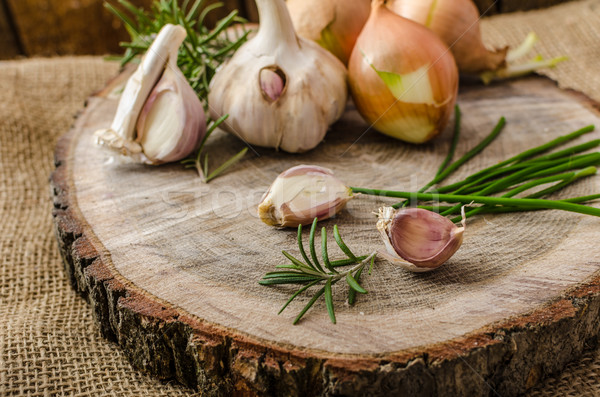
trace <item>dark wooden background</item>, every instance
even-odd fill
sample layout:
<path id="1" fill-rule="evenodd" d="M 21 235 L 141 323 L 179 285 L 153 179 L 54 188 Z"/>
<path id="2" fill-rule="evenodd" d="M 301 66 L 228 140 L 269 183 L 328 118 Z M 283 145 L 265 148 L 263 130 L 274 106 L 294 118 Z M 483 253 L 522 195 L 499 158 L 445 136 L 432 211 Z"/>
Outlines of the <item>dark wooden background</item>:
<path id="1" fill-rule="evenodd" d="M 21 56 L 48 56 L 72 54 L 96 54 L 121 53 L 118 42 L 128 39 L 122 23 L 103 6 L 103 0 L 0 0 L 0 59 L 9 59 Z M 481 11 L 487 11 L 487 15 L 551 6 L 568 0 L 475 0 Z M 242 15 L 253 21 L 258 19 L 254 0 L 221 0 L 226 6 L 210 14 L 209 22 L 213 23 L 234 9 L 238 9 Z M 129 0 L 135 5 L 148 7 L 152 0 Z M 207 4 L 212 4 L 217 0 L 205 0 Z M 117 0 L 110 0 L 114 5 Z"/>

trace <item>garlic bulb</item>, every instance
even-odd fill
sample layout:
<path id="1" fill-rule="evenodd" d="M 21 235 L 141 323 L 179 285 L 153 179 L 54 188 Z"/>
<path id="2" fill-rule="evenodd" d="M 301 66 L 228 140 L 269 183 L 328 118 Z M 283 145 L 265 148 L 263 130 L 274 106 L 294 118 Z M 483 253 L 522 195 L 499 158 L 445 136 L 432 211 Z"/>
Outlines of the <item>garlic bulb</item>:
<path id="1" fill-rule="evenodd" d="M 456 99 L 458 87 L 458 71 L 452 55 L 444 43 L 434 34 L 422 25 L 396 15 L 385 7 L 384 0 L 373 0 L 371 14 L 357 41 L 349 62 L 349 81 L 353 99 L 360 114 L 380 132 L 405 141 L 415 143 L 423 143 L 433 138 L 443 130 L 452 112 Z"/>
<path id="2" fill-rule="evenodd" d="M 185 28 L 177 25 L 167 24 L 161 30 L 141 61 L 139 66 L 127 82 L 120 99 L 114 119 L 110 128 L 96 131 L 94 135 L 99 143 L 119 152 L 150 164 L 156 164 L 181 160 L 193 152 L 206 132 L 206 121 L 203 107 L 197 96 L 177 66 L 178 49 L 186 36 Z"/>
<path id="3" fill-rule="evenodd" d="M 415 272 L 425 272 L 430 271 L 442 265 L 459 249 L 462 243 L 465 226 L 464 206 L 462 223 L 459 228 L 448 219 L 437 213 L 419 208 L 411 208 L 396 210 L 390 207 L 380 209 L 377 227 L 383 239 L 387 252 L 383 256 L 395 264 L 399 265 L 407 270 Z"/>
<path id="4" fill-rule="evenodd" d="M 321 220 L 329 218 L 338 213 L 353 196 L 351 190 L 335 177 L 332 171 L 322 167 L 311 165 L 299 165 L 282 172 L 275 180 L 263 197 L 258 207 L 258 214 L 262 221 L 269 225 L 274 226 L 296 227 L 300 224 L 305 225 L 312 223 L 315 217 Z"/>
<path id="5" fill-rule="evenodd" d="M 295 29 L 299 36 L 316 42 L 331 52 L 346 65 L 349 59 L 356 40 L 368 18 L 370 11 L 370 0 L 287 0 L 287 4 Z"/>
<path id="6" fill-rule="evenodd" d="M 297 37 L 292 25 L 284 0 L 257 0 L 260 22 L 259 30 L 256 36 L 241 46 L 231 59 L 220 67 L 211 81 L 210 92 L 208 99 L 211 117 L 215 119 L 229 113 L 229 118 L 222 124 L 222 128 L 253 145 L 278 148 L 288 152 L 303 152 L 314 148 L 324 137 L 329 125 L 336 121 L 343 113 L 347 98 L 346 71 L 342 63 L 331 54 L 313 42 Z"/>

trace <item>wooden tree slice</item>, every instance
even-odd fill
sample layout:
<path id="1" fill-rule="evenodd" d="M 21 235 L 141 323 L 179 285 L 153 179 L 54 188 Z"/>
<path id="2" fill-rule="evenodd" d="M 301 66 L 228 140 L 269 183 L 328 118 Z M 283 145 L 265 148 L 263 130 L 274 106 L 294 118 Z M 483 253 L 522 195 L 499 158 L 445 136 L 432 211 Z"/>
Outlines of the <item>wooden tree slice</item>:
<path id="1" fill-rule="evenodd" d="M 234 169 L 206 186 L 195 173 L 177 164 L 155 167 L 130 163 L 95 145 L 92 132 L 109 125 L 117 105 L 116 82 L 90 100 L 71 131 L 60 140 L 56 152 L 56 169 L 51 179 L 55 201 L 54 218 L 61 251 L 74 287 L 91 303 L 103 333 L 122 347 L 135 366 L 163 378 L 172 377 L 209 395 L 424 395 L 514 395 L 522 392 L 550 373 L 558 371 L 598 337 L 597 321 L 600 310 L 600 219 L 557 211 L 481 216 L 469 220 L 463 246 L 447 264 L 432 273 L 412 274 L 379 259 L 371 276 L 363 275 L 362 284 L 370 293 L 359 297 L 355 306 L 345 305 L 346 289 L 340 283 L 333 288 L 338 324 L 331 324 L 323 302 L 318 302 L 296 327 L 291 322 L 311 296 L 300 296 L 280 315 L 276 314 L 293 290 L 286 287 L 263 287 L 257 283 L 261 276 L 285 261 L 281 248 L 297 254 L 296 231 L 271 228 L 258 221 L 255 207 L 274 178 L 283 170 L 302 163 L 326 166 L 349 185 L 414 191 L 431 179 L 449 148 L 451 127 L 431 145 L 415 146 L 396 141 L 370 130 L 351 106 L 318 148 L 306 154 L 293 155 L 255 147 Z M 508 125 L 497 141 L 455 174 L 454 180 L 558 136 L 591 124 L 600 124 L 600 117 L 584 97 L 559 90 L 549 79 L 534 78 L 484 87 L 465 87 L 458 98 L 463 112 L 463 131 L 456 155 L 461 156 L 493 128 L 501 114 L 507 117 Z M 391 200 L 359 196 L 335 219 L 322 223 L 330 229 L 337 223 L 349 247 L 357 254 L 366 254 L 382 248 L 372 212 Z M 210 143 L 210 158 L 222 159 L 240 150 L 244 144 L 220 131 Z M 556 197 L 577 196 L 600 192 L 600 177 L 590 177 L 575 184 Z M 577 141 L 600 137 L 596 131 Z"/>

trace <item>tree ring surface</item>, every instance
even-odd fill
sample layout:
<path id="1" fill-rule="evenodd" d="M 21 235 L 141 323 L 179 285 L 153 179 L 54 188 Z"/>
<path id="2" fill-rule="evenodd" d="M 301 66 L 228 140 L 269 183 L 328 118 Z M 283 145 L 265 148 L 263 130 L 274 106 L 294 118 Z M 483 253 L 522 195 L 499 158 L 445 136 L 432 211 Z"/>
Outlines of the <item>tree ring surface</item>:
<path id="1" fill-rule="evenodd" d="M 432 144 L 417 146 L 399 142 L 370 130 L 351 106 L 316 149 L 300 156 L 254 147 L 244 159 L 228 173 L 205 185 L 195 173 L 177 164 L 157 167 L 134 164 L 97 147 L 92 133 L 110 123 L 118 101 L 113 95 L 92 97 L 70 140 L 67 177 L 71 203 L 85 224 L 86 235 L 104 263 L 130 288 L 171 307 L 178 313 L 277 348 L 301 350 L 310 356 L 377 357 L 425 350 L 535 311 L 595 278 L 600 267 L 599 220 L 593 217 L 556 211 L 479 216 L 468 221 L 463 245 L 450 261 L 432 273 L 412 274 L 383 260 L 377 262 L 372 275 L 362 277 L 361 283 L 368 291 L 352 308 L 344 303 L 347 295 L 341 284 L 334 287 L 337 324 L 331 324 L 323 302 L 317 302 L 297 327 L 290 323 L 311 296 L 300 296 L 281 315 L 276 315 L 293 290 L 287 287 L 265 287 L 257 284 L 262 275 L 285 262 L 281 249 L 297 254 L 296 231 L 267 227 L 256 216 L 256 205 L 277 174 L 297 164 L 316 164 L 333 170 L 347 185 L 414 191 L 431 179 L 446 154 L 451 138 L 451 126 Z M 462 137 L 456 150 L 459 157 L 491 131 L 500 116 L 508 118 L 505 130 L 486 150 L 458 171 L 449 183 L 539 144 L 590 124 L 600 124 L 600 117 L 590 105 L 571 93 L 560 91 L 548 80 L 536 78 L 485 87 L 466 87 L 458 96 L 463 115 Z M 329 229 L 337 223 L 348 246 L 359 255 L 383 249 L 372 212 L 382 205 L 395 202 L 389 199 L 361 196 L 354 199 L 335 219 L 321 223 Z M 217 133 L 210 147 L 210 158 L 224 158 L 239 151 L 244 145 L 229 135 Z M 591 177 L 572 185 L 554 197 L 582 196 L 600 191 L 599 177 Z M 596 131 L 574 142 L 600 138 Z"/>

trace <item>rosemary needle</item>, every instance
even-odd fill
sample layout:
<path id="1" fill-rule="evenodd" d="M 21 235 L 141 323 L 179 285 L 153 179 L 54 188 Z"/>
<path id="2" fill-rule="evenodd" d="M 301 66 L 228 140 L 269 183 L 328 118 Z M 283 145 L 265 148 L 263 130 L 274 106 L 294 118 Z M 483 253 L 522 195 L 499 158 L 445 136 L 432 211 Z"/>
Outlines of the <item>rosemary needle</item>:
<path id="1" fill-rule="evenodd" d="M 283 254 L 290 262 L 290 264 L 277 266 L 278 270 L 266 273 L 258 283 L 265 286 L 302 284 L 302 286 L 291 295 L 280 310 L 279 314 L 283 312 L 295 298 L 309 290 L 313 286 L 322 285 L 294 319 L 293 324 L 297 324 L 320 297 L 324 296 L 325 303 L 331 322 L 335 324 L 336 320 L 333 296 L 333 285 L 343 279 L 348 286 L 348 303 L 353 304 L 356 298 L 356 293 L 366 294 L 368 292 L 358 283 L 366 265 L 370 262 L 369 275 L 375 259 L 375 253 L 363 256 L 355 256 L 343 241 L 336 224 L 334 228 L 334 234 L 335 240 L 340 249 L 346 254 L 347 259 L 330 261 L 327 243 L 327 232 L 325 226 L 321 230 L 321 253 L 325 269 L 320 265 L 316 253 L 314 240 L 317 221 L 315 217 L 309 235 L 309 245 L 312 261 L 307 254 L 302 243 L 302 225 L 298 226 L 297 242 L 303 261 L 293 256 L 284 249 Z M 342 271 L 340 267 L 354 265 L 349 269 Z"/>

